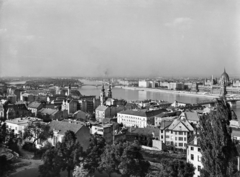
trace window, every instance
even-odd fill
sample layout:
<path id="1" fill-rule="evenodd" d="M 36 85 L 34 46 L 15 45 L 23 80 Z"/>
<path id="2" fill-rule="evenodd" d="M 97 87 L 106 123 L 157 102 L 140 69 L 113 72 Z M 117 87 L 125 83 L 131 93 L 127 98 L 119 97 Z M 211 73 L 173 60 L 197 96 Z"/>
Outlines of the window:
<path id="1" fill-rule="evenodd" d="M 166 134 L 166 138 L 169 138 L 168 134 L 167 136 Z"/>
<path id="2" fill-rule="evenodd" d="M 191 147 L 191 151 L 195 150 L 194 149 L 194 147 Z"/>
<path id="3" fill-rule="evenodd" d="M 173 134 L 173 131 L 171 129 L 171 134 Z"/>
<path id="4" fill-rule="evenodd" d="M 184 143 L 184 147 L 187 147 L 187 145 L 188 144 Z"/>
<path id="5" fill-rule="evenodd" d="M 179 141 L 183 141 L 183 137 L 179 137 Z"/>
<path id="6" fill-rule="evenodd" d="M 183 143 L 179 143 L 179 146 L 182 147 L 183 145 Z"/>
<path id="7" fill-rule="evenodd" d="M 183 135 L 183 132 L 179 132 L 179 135 Z"/>
<path id="8" fill-rule="evenodd" d="M 161 139 L 163 139 L 163 136 L 161 134 Z"/>
<path id="9" fill-rule="evenodd" d="M 200 165 L 199 167 L 198 165 L 198 171 L 202 170 L 201 169 Z"/>
<path id="10" fill-rule="evenodd" d="M 198 152 L 202 151 L 200 150 L 202 149 L 198 148 Z"/>
<path id="11" fill-rule="evenodd" d="M 194 160 L 194 156 L 195 155 L 191 154 L 191 160 Z"/>
<path id="12" fill-rule="evenodd" d="M 175 135 L 177 135 L 177 132 L 175 132 Z"/>
<path id="13" fill-rule="evenodd" d="M 198 161 L 201 162 L 201 158 L 202 157 L 198 156 Z"/>

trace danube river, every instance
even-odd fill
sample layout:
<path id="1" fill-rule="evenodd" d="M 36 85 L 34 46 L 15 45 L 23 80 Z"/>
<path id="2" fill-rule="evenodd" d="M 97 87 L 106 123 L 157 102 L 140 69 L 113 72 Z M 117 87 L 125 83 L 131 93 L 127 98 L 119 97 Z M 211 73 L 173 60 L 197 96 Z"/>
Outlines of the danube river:
<path id="1" fill-rule="evenodd" d="M 198 96 L 190 95 L 192 96 L 175 93 L 154 92 L 148 91 L 131 90 L 127 89 L 117 88 L 113 87 L 115 88 L 112 88 L 112 92 L 113 98 L 124 99 L 128 101 L 144 100 L 148 99 L 157 100 L 162 100 L 170 102 L 174 102 L 175 100 L 179 102 L 190 103 L 197 103 L 204 100 L 209 100 L 214 99 L 208 97 L 202 96 Z M 95 95 L 99 97 L 101 90 L 101 86 L 98 86 L 100 87 L 86 85 L 79 89 L 82 95 Z M 97 85 L 102 84 L 99 82 L 95 82 L 84 80 L 80 80 L 85 84 Z M 240 102 L 237 102 L 237 108 L 233 111 L 235 111 L 238 117 L 240 117 Z M 107 95 L 108 88 L 106 84 L 105 88 L 105 92 Z"/>

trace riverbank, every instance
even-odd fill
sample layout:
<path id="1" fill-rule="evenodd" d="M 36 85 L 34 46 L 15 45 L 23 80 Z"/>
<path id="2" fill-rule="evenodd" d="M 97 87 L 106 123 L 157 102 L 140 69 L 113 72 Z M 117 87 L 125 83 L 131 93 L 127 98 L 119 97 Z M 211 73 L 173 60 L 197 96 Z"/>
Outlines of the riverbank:
<path id="1" fill-rule="evenodd" d="M 120 86 L 114 86 L 117 88 L 132 90 L 142 91 L 155 92 L 167 93 L 174 94 L 190 96 L 199 97 L 213 98 L 211 99 L 217 98 L 220 96 L 216 94 L 202 93 L 203 92 L 197 93 L 184 91 L 168 90 L 161 89 L 155 88 L 144 88 L 136 87 Z"/>

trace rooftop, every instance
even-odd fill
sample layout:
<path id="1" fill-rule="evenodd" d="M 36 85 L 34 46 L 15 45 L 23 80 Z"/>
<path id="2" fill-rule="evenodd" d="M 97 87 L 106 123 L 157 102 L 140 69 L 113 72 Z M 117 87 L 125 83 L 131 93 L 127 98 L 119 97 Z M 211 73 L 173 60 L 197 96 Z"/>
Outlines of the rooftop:
<path id="1" fill-rule="evenodd" d="M 84 125 L 80 123 L 79 124 L 77 123 L 72 123 L 74 122 L 69 123 L 69 121 L 57 121 L 53 120 L 49 125 L 50 126 L 52 130 L 56 130 L 59 131 L 59 134 L 64 135 L 65 135 L 65 133 L 69 130 L 74 131 L 72 132 L 77 133 Z"/>
<path id="2" fill-rule="evenodd" d="M 34 117 L 26 117 L 24 118 L 17 118 L 9 120 L 6 120 L 6 123 L 10 123 L 19 125 L 23 125 L 26 124 L 26 126 L 29 122 L 38 121 L 42 120 Z"/>
<path id="3" fill-rule="evenodd" d="M 117 114 L 122 114 L 131 115 L 143 117 L 150 117 L 155 116 L 161 113 L 162 112 L 167 111 L 164 109 L 157 109 L 159 110 L 154 110 L 150 111 L 146 110 L 128 110 L 122 111 L 119 113 Z"/>
<path id="4" fill-rule="evenodd" d="M 36 108 L 36 109 L 42 104 L 36 101 L 33 102 L 32 102 L 27 106 L 31 108 Z"/>

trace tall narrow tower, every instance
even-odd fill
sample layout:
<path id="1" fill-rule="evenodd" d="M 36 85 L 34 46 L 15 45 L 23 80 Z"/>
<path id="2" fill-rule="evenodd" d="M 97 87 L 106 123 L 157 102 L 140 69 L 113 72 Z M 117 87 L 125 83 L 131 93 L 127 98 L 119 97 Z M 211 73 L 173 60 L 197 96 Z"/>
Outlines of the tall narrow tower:
<path id="1" fill-rule="evenodd" d="M 103 83 L 100 95 L 100 104 L 103 105 L 104 105 L 105 99 L 105 90 L 104 85 Z"/>
<path id="2" fill-rule="evenodd" d="M 110 87 L 112 87 L 110 83 L 109 82 L 108 94 L 108 98 L 112 98 L 112 88 Z"/>

